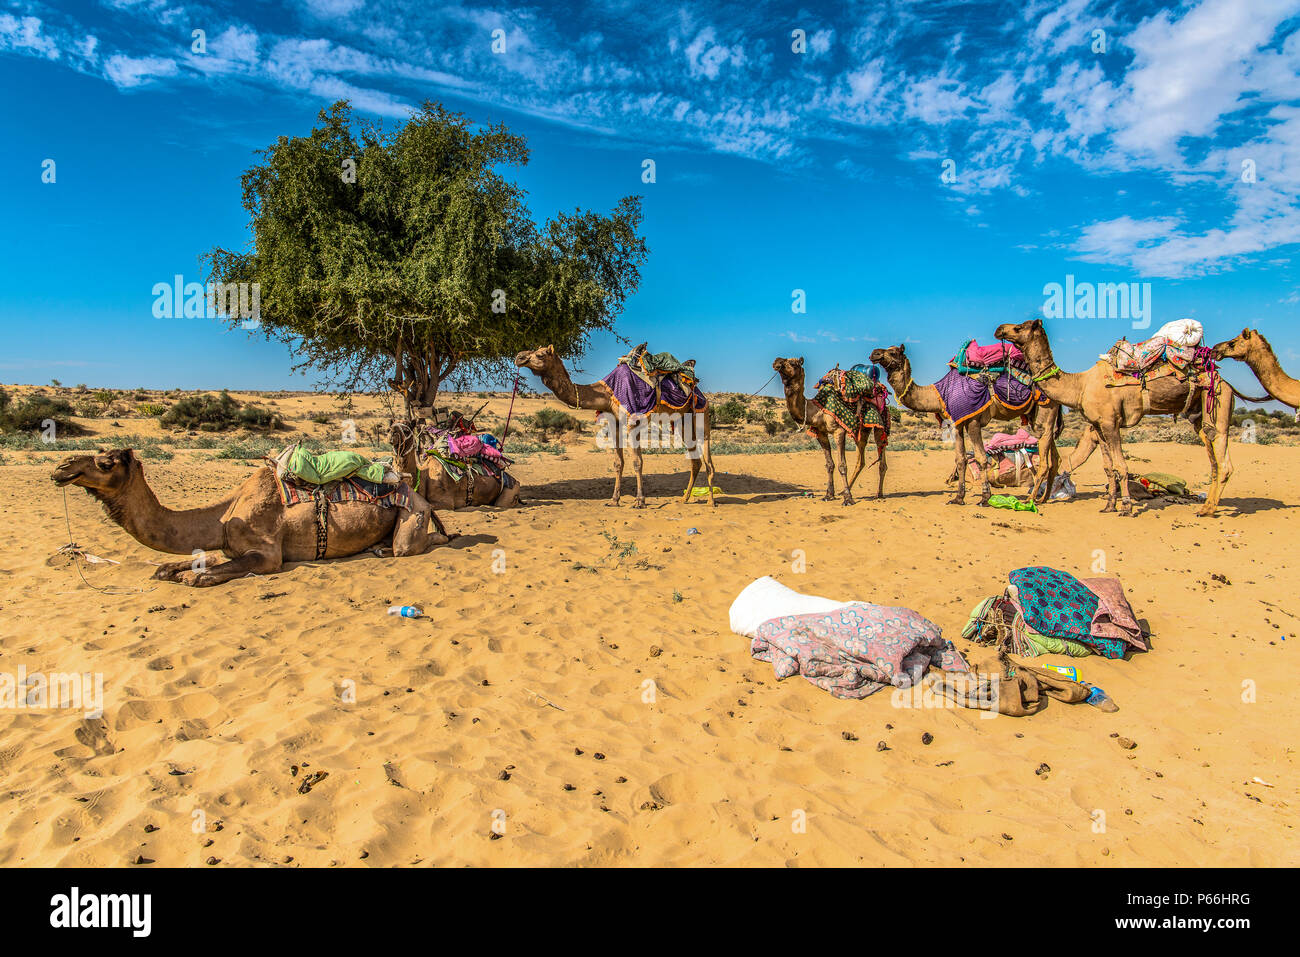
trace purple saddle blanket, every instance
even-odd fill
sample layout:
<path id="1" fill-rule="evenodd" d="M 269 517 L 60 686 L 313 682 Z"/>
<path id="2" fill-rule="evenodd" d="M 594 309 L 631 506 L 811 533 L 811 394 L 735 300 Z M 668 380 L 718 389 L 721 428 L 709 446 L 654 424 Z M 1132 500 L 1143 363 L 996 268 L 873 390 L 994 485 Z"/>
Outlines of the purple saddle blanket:
<path id="1" fill-rule="evenodd" d="M 956 426 L 982 411 L 992 400 L 989 387 L 982 381 L 952 369 L 935 385 L 947 416 Z M 992 390 L 1003 404 L 1012 409 L 1018 409 L 1028 405 L 1036 390 L 1031 386 L 1025 384 L 1005 372 L 994 381 Z"/>
<path id="2" fill-rule="evenodd" d="M 635 373 L 628 365 L 621 363 L 601 381 L 609 387 L 622 410 L 629 415 L 641 415 L 653 411 L 656 406 L 656 389 Z M 676 376 L 670 374 L 661 379 L 658 399 L 660 406 L 675 411 L 701 412 L 706 408 L 707 402 L 697 386 L 693 387 L 689 395 L 682 387 Z"/>

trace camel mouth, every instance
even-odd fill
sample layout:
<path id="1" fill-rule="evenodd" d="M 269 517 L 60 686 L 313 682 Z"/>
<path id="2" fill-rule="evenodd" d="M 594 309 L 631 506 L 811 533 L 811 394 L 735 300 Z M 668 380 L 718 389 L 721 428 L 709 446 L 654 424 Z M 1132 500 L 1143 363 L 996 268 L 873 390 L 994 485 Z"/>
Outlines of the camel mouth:
<path id="1" fill-rule="evenodd" d="M 1008 331 L 1008 327 L 1005 325 L 1001 325 L 995 330 L 994 335 L 996 339 L 1004 341 L 1012 341 Z"/>
<path id="2" fill-rule="evenodd" d="M 65 487 L 80 477 L 82 473 L 78 471 L 70 473 L 65 473 L 60 469 L 56 469 L 50 476 L 56 487 Z"/>
<path id="3" fill-rule="evenodd" d="M 527 352 L 518 352 L 514 360 L 516 367 L 523 367 L 526 363 L 530 354 Z"/>

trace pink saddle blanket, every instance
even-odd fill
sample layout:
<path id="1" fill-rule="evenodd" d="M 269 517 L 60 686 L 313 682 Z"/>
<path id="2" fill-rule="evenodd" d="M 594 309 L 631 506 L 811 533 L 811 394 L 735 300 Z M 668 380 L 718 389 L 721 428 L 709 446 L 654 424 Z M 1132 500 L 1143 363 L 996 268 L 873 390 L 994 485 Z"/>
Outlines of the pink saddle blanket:
<path id="1" fill-rule="evenodd" d="M 993 344 L 980 346 L 973 339 L 966 349 L 966 360 L 968 365 L 972 366 L 985 367 L 1005 364 L 1008 360 L 1013 364 L 1024 365 L 1025 361 L 1023 354 L 1015 344 L 1000 342 Z"/>

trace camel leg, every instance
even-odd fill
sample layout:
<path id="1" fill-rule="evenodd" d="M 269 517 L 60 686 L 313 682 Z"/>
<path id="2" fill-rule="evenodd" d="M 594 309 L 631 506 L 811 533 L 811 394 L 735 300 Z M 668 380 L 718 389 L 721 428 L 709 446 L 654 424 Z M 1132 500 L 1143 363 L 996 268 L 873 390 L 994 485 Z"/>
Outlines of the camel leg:
<path id="1" fill-rule="evenodd" d="M 643 457 L 641 448 L 639 444 L 634 443 L 631 445 L 632 463 L 636 478 L 636 495 L 635 508 L 642 508 L 645 504 L 643 485 Z"/>
<path id="2" fill-rule="evenodd" d="M 824 452 L 827 472 L 828 484 L 827 491 L 823 501 L 831 501 L 835 498 L 834 491 L 834 479 L 835 467 L 829 439 L 828 435 L 818 433 L 816 437 Z"/>
<path id="3" fill-rule="evenodd" d="M 836 431 L 836 442 L 839 460 L 838 470 L 844 487 L 842 498 L 842 505 L 849 506 L 854 504 L 848 479 L 848 473 L 846 455 L 846 444 L 847 434 L 841 430 Z"/>
<path id="4" fill-rule="evenodd" d="M 692 492 L 695 486 L 699 472 L 701 468 L 701 449 L 697 446 L 694 448 L 688 448 L 686 452 L 690 471 L 688 482 L 682 501 L 684 504 L 690 502 Z"/>
<path id="5" fill-rule="evenodd" d="M 624 469 L 624 454 L 621 445 L 615 444 L 612 448 L 615 461 L 615 480 L 612 498 L 606 505 L 616 507 L 620 504 L 621 490 L 621 485 Z"/>
<path id="6" fill-rule="evenodd" d="M 1203 417 L 1205 424 L 1201 432 L 1202 440 L 1206 445 L 1210 460 L 1211 486 L 1206 503 L 1196 512 L 1200 516 L 1213 516 L 1219 504 L 1223 490 L 1232 473 L 1229 446 L 1229 432 L 1234 402 L 1231 392 L 1224 396 L 1223 389 L 1217 397 L 1212 425 L 1209 406 L 1210 393 L 1205 393 L 1205 413 Z"/>
<path id="7" fill-rule="evenodd" d="M 497 508 L 509 508 L 516 507 L 519 503 L 521 486 L 516 482 L 503 488 L 493 503 Z"/>
<path id="8" fill-rule="evenodd" d="M 399 509 L 398 519 L 394 527 L 392 541 L 392 549 L 395 557 L 405 557 L 422 554 L 433 547 L 446 544 L 450 541 L 449 537 L 439 532 L 432 521 L 433 509 L 425 499 L 417 493 L 413 493 L 412 498 L 413 509 Z"/>
<path id="9" fill-rule="evenodd" d="M 978 422 L 972 420 L 970 431 L 970 439 L 977 464 L 980 470 L 982 484 L 981 497 L 977 504 L 981 507 L 987 506 L 992 493 L 989 478 L 988 456 L 984 447 L 981 429 Z"/>
<path id="10" fill-rule="evenodd" d="M 188 561 L 181 561 L 161 564 L 152 576 L 153 580 L 166 581 L 176 581 L 181 574 L 185 572 L 193 569 L 193 560 Z"/>
<path id="11" fill-rule="evenodd" d="M 877 446 L 878 452 L 878 486 L 877 499 L 884 499 L 884 488 L 887 465 L 885 452 L 886 446 L 878 442 Z"/>
<path id="12" fill-rule="evenodd" d="M 957 480 L 957 487 L 953 498 L 949 500 L 947 504 L 964 505 L 966 489 L 966 477 L 967 469 L 965 439 L 964 429 L 954 427 L 955 460 Z"/>
<path id="13" fill-rule="evenodd" d="M 716 503 L 714 493 L 715 471 L 711 453 L 711 423 L 704 417 L 702 426 L 699 430 L 702 436 L 700 440 L 701 450 L 708 489 L 708 501 L 711 508 L 716 508 Z M 696 413 L 703 416 L 708 413 Z"/>
<path id="14" fill-rule="evenodd" d="M 1132 501 L 1129 495 L 1128 484 L 1129 473 L 1122 447 L 1122 439 L 1119 424 L 1113 420 L 1100 425 L 1100 432 L 1102 439 L 1109 451 L 1109 457 L 1113 475 L 1110 496 L 1111 502 L 1104 511 L 1113 510 L 1114 496 L 1118 492 L 1120 499 L 1118 511 L 1120 515 L 1132 516 Z"/>
<path id="15" fill-rule="evenodd" d="M 864 441 L 859 441 L 855 436 L 855 441 L 857 448 L 857 458 L 856 467 L 853 475 L 849 478 L 847 487 L 850 492 L 853 486 L 864 467 L 865 463 L 865 448 Z"/>
<path id="16" fill-rule="evenodd" d="M 184 572 L 175 580 L 179 583 L 193 587 L 207 587 L 220 584 L 252 574 L 269 574 L 280 570 L 283 564 L 277 547 L 272 551 L 269 547 L 267 551 L 254 551 L 246 552 L 233 559 L 208 568 L 203 573 L 192 570 Z"/>

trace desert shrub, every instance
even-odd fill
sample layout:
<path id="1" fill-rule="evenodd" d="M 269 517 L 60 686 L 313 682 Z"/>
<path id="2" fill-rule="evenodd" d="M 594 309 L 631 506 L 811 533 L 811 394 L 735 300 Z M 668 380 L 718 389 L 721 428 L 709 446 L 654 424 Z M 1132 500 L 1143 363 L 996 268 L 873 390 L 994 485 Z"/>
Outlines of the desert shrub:
<path id="1" fill-rule="evenodd" d="M 155 403 L 142 403 L 136 406 L 137 413 L 144 416 L 161 416 L 167 411 L 167 407 L 161 404 Z"/>
<path id="2" fill-rule="evenodd" d="M 529 419 L 529 427 L 545 436 L 549 433 L 580 432 L 582 428 L 581 422 L 573 416 L 561 410 L 549 408 L 542 408 Z"/>
<path id="3" fill-rule="evenodd" d="M 763 425 L 768 436 L 774 436 L 781 431 L 781 424 L 774 419 L 765 419 Z"/>
<path id="4" fill-rule="evenodd" d="M 74 410 L 66 400 L 41 396 L 32 396 L 20 402 L 12 403 L 6 395 L 4 404 L 0 409 L 0 431 L 11 432 L 28 432 L 42 429 L 45 420 L 53 420 L 56 426 L 56 433 L 72 434 L 77 431 L 72 421 Z"/>
<path id="5" fill-rule="evenodd" d="M 224 431 L 235 428 L 246 428 L 252 430 L 273 430 L 283 427 L 280 418 L 268 410 L 252 405 L 242 406 L 224 389 L 218 397 L 208 394 L 197 396 L 186 396 L 177 401 L 160 419 L 164 426 L 210 432 Z"/>
<path id="6" fill-rule="evenodd" d="M 742 420 L 746 411 L 744 404 L 737 399 L 733 397 L 728 399 L 714 409 L 713 419 L 715 423 L 723 425 L 736 424 Z"/>

